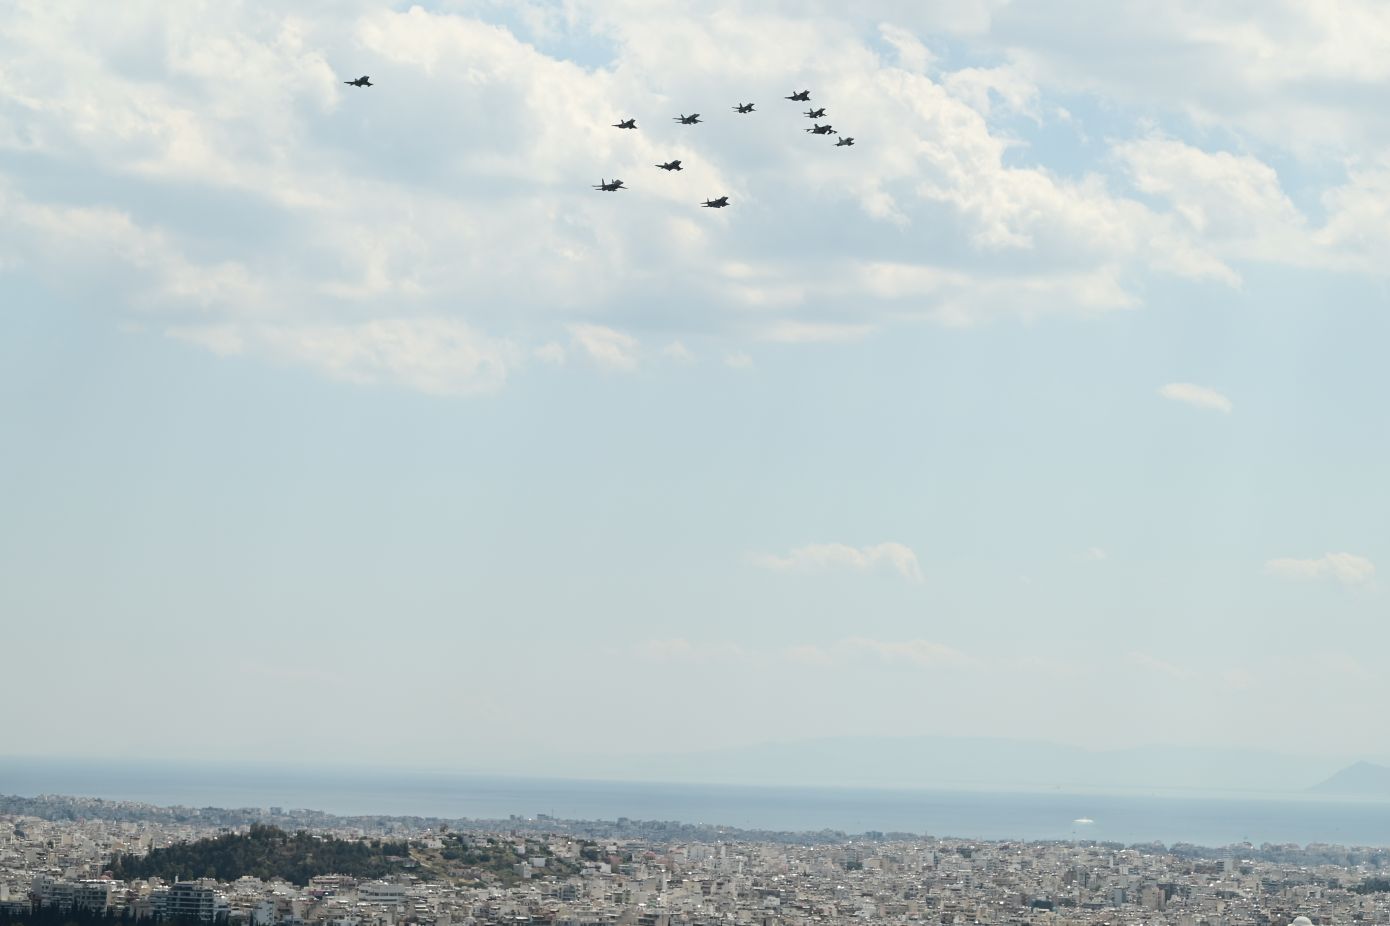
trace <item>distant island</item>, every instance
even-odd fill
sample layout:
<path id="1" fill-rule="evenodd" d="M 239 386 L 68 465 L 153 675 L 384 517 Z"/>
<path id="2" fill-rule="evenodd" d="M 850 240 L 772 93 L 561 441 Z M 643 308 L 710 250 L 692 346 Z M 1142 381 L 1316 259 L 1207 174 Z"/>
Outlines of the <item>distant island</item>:
<path id="1" fill-rule="evenodd" d="M 1361 761 L 1340 770 L 1328 778 L 1309 789 L 1313 793 L 1325 795 L 1390 800 L 1390 767 L 1369 762 Z"/>

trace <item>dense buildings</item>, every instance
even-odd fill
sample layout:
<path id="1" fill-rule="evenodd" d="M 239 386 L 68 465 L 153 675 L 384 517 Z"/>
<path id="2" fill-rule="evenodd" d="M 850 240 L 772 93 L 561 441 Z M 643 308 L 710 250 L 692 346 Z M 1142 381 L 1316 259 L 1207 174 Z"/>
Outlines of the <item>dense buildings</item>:
<path id="1" fill-rule="evenodd" d="M 245 877 L 232 881 L 150 879 L 119 881 L 105 874 L 112 854 L 156 847 L 217 833 L 222 828 L 201 823 L 94 819 L 59 821 L 0 816 L 0 909 L 17 912 L 39 906 L 263 926 L 772 926 L 854 923 L 869 926 L 1290 926 L 1299 915 L 1315 924 L 1390 923 L 1390 894 L 1352 891 L 1379 873 L 1382 853 L 1340 854 L 1341 863 L 1318 862 L 1319 852 L 1299 849 L 1292 861 L 1270 860 L 1279 853 L 1235 851 L 1209 858 L 1152 847 L 1062 843 L 985 842 L 931 838 L 818 839 L 804 844 L 748 840 L 674 841 L 634 837 L 592 838 L 573 832 L 548 832 L 539 824 L 457 832 L 421 825 L 412 832 L 410 856 L 387 878 L 360 879 L 338 873 L 313 877 L 304 884 Z M 336 836 L 367 839 L 358 827 L 343 827 Z"/>

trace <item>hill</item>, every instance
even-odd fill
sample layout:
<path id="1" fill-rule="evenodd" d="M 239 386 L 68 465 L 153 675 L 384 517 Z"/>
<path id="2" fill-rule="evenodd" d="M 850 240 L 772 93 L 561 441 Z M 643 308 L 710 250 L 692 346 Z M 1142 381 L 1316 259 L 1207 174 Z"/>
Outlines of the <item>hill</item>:
<path id="1" fill-rule="evenodd" d="M 112 859 L 111 872 L 118 879 L 140 879 L 158 876 L 168 881 L 209 877 L 226 882 L 248 875 L 264 879 L 281 879 L 304 886 L 312 877 L 325 874 L 344 874 L 360 878 L 378 878 L 400 869 L 410 856 L 407 842 L 356 841 L 314 836 L 304 832 L 290 834 L 276 827 L 256 824 L 246 834 L 227 834 L 154 849 L 145 855 L 121 854 Z"/>
<path id="2" fill-rule="evenodd" d="M 1332 796 L 1339 796 L 1390 799 L 1390 767 L 1362 761 L 1342 769 L 1310 789 L 1312 792 Z"/>

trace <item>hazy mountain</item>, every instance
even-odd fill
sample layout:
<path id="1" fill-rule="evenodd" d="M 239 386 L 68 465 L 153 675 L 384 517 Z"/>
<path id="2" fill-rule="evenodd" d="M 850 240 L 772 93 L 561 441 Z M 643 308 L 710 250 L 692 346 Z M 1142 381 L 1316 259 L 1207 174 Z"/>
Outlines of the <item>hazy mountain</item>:
<path id="1" fill-rule="evenodd" d="M 585 777 L 701 783 L 909 788 L 1062 789 L 1184 789 L 1228 791 L 1305 792 L 1310 781 L 1319 781 L 1346 762 L 1346 757 L 1305 757 L 1243 749 L 1155 746 L 1117 750 L 1092 750 L 1050 742 L 983 738 L 931 737 L 837 737 L 785 742 L 675 755 L 651 755 L 585 762 Z"/>
<path id="2" fill-rule="evenodd" d="M 1309 790 L 1320 794 L 1340 796 L 1368 797 L 1390 799 L 1390 767 L 1364 761 L 1360 761 L 1341 769 Z"/>

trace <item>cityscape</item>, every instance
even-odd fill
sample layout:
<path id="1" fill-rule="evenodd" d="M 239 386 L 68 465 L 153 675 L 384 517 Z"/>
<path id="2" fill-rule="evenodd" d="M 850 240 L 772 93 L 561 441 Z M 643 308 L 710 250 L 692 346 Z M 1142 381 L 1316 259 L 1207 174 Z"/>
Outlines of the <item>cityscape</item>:
<path id="1" fill-rule="evenodd" d="M 1277 926 L 1390 922 L 1390 850 L 1245 844 L 1216 848 L 1067 841 L 986 841 L 908 834 L 766 833 L 633 820 L 563 821 L 541 815 L 496 821 L 445 821 L 419 818 L 347 818 L 287 809 L 158 808 L 138 803 L 42 797 L 21 802 L 29 814 L 10 813 L 18 799 L 6 799 L 0 819 L 0 916 L 17 923 L 32 915 L 87 917 L 276 926 L 806 926 L 825 923 L 1044 926 Z M 373 846 L 391 870 L 375 877 L 331 872 L 300 876 L 113 878 L 112 866 L 192 845 L 224 847 L 282 839 L 291 829 L 307 844 Z"/>
<path id="2" fill-rule="evenodd" d="M 2 0 L 0 31 L 0 926 L 1390 926 L 1390 676 L 1376 655 L 1390 650 L 1390 425 L 1390 0 L 162 0 Z"/>

